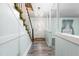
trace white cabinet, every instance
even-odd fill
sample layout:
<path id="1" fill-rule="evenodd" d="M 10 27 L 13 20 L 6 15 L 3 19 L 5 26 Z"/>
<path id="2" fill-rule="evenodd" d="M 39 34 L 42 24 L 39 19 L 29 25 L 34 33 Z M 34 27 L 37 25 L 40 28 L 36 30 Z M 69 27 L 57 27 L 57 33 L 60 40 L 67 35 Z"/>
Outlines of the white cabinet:
<path id="1" fill-rule="evenodd" d="M 56 37 L 55 42 L 55 47 L 56 51 L 55 49 L 55 55 L 58 56 L 79 56 L 79 38 L 76 37 L 76 39 L 74 35 L 72 36 L 74 37 L 66 35 L 61 36 L 63 35 L 58 35 L 60 36 Z"/>

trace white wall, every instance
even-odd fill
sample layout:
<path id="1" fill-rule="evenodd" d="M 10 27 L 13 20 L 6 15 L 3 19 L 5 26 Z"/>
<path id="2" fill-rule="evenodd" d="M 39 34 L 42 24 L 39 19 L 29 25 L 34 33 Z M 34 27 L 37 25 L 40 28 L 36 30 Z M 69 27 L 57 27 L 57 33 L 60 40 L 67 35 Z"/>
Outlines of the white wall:
<path id="1" fill-rule="evenodd" d="M 51 18 L 51 22 L 49 19 L 50 18 L 43 17 L 39 18 L 41 17 L 33 18 L 35 17 L 31 17 L 32 22 L 34 29 L 34 33 L 35 37 L 45 37 L 46 32 L 49 31 L 47 32 L 52 32 L 52 38 L 56 37 L 54 36 L 57 32 L 61 32 L 62 22 L 63 19 L 73 19 L 74 21 L 73 22 L 73 26 L 75 33 L 74 35 L 79 35 L 79 31 L 78 33 L 79 29 L 79 26 L 78 28 L 79 23 L 79 19 L 78 21 L 79 18 L 59 18 L 60 19 L 56 18 Z M 41 25 L 41 23 L 42 23 L 42 24 Z M 40 29 L 40 30 L 39 31 L 39 29 Z"/>
<path id="2" fill-rule="evenodd" d="M 57 32 L 61 32 L 62 22 L 63 19 L 67 19 L 65 20 L 69 19 L 72 19 L 73 21 L 73 25 L 72 25 L 74 29 L 75 34 L 73 35 L 79 35 L 79 26 L 78 28 L 79 22 L 79 18 L 61 18 L 57 19 L 58 18 L 52 18 L 52 22 L 51 20 L 52 24 L 51 23 L 52 28 L 51 31 L 52 29 L 52 37 L 56 37 L 54 36 Z"/>
<path id="3" fill-rule="evenodd" d="M 22 55 L 25 54 L 23 55 L 27 54 L 28 51 L 31 45 L 31 42 L 29 37 L 27 33 L 27 31 L 25 31 L 23 25 L 20 24 L 22 23 L 18 20 L 20 20 L 19 17 L 19 13 L 14 9 L 13 4 L 0 4 L 0 20 L 1 18 L 0 23 L 0 55 L 3 55 L 1 56 L 6 55 L 4 56 L 10 55 L 8 56 L 12 55 L 12 56 L 16 55 L 14 56 L 18 55 Z"/>
<path id="4" fill-rule="evenodd" d="M 34 34 L 36 38 L 41 38 L 39 37 L 44 38 L 45 36 L 46 24 L 46 19 L 48 18 L 44 18 L 40 17 L 41 18 L 37 17 L 31 17 L 32 23 L 34 30 Z"/>
<path id="5" fill-rule="evenodd" d="M 62 22 L 63 19 L 67 19 L 65 20 L 70 19 L 74 20 L 73 21 L 73 25 L 72 26 L 74 30 L 75 34 L 73 35 L 79 35 L 79 26 L 78 28 L 79 22 L 79 18 L 61 18 L 59 20 L 59 32 L 61 32 Z"/>
<path id="6" fill-rule="evenodd" d="M 0 36 L 8 35 L 11 34 L 18 33 L 18 24 L 17 20 L 13 20 L 15 19 L 13 13 L 12 15 L 12 11 L 10 11 L 10 9 L 7 4 L 0 4 L 0 9 L 1 7 L 0 14 L 0 20 L 1 18 L 0 23 L 0 29 L 1 27 L 0 32 Z"/>

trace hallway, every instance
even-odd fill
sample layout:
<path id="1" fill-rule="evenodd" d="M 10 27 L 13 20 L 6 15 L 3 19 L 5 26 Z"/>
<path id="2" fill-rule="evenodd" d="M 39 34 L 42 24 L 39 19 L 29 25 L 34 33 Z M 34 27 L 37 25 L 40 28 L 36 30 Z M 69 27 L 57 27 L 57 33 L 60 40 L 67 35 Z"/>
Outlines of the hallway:
<path id="1" fill-rule="evenodd" d="M 6 3 L 2 3 L 1 5 L 0 3 L 0 20 L 1 18 L 0 25 L 0 56 L 79 56 L 79 2 L 78 4 L 66 3 L 67 4 L 61 3 L 53 3 L 55 4 L 49 3 L 45 3 L 47 4 L 41 3 L 14 3 L 10 4 Z"/>
<path id="2" fill-rule="evenodd" d="M 28 56 L 54 56 L 55 54 L 55 49 L 53 48 L 48 47 L 45 41 L 46 40 L 40 39 L 35 39 L 34 43 L 32 44 L 31 48 L 28 53 Z"/>

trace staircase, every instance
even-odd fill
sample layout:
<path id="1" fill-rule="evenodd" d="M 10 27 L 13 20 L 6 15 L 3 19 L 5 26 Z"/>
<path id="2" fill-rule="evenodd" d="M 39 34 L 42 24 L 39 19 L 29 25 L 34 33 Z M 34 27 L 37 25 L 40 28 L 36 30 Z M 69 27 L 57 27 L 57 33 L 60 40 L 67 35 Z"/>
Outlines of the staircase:
<path id="1" fill-rule="evenodd" d="M 32 9 L 30 10 L 33 11 L 32 5 L 29 3 L 23 3 L 25 4 L 21 3 L 14 3 L 15 9 L 19 12 L 19 16 L 22 21 L 23 21 L 23 26 L 25 27 L 25 31 L 26 29 L 32 42 L 34 41 L 34 32 L 31 20 L 29 12 L 29 9 L 28 8 Z M 23 12 L 24 13 L 27 12 L 27 14 L 30 24 L 27 25 L 25 22 L 28 20 L 23 16 Z M 24 12 L 23 8 L 24 6 L 26 10 Z M 31 28 L 31 29 L 27 27 L 30 26 Z"/>

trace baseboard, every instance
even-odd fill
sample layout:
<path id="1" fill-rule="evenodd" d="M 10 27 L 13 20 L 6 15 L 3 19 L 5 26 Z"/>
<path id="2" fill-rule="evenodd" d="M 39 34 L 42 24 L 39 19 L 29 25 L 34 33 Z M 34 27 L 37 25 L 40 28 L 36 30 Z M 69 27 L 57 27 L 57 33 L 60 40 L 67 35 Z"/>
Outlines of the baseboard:
<path id="1" fill-rule="evenodd" d="M 32 41 L 31 43 L 26 50 L 22 56 L 27 56 L 28 52 L 30 49 L 32 45 Z"/>
<path id="2" fill-rule="evenodd" d="M 38 41 L 43 40 L 45 40 L 45 38 L 34 38 L 34 40 Z"/>

